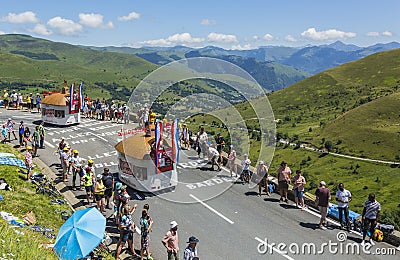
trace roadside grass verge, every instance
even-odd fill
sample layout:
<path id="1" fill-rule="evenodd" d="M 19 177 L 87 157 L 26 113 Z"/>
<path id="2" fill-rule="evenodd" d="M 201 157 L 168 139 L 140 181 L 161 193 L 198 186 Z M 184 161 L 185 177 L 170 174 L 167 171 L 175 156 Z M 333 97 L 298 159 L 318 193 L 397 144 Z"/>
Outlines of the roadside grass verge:
<path id="1" fill-rule="evenodd" d="M 5 200 L 0 201 L 0 211 L 8 212 L 17 217 L 22 217 L 26 212 L 33 211 L 37 220 L 36 225 L 40 225 L 54 230 L 53 234 L 56 235 L 60 227 L 64 222 L 60 214 L 56 212 L 56 209 L 63 210 L 70 210 L 69 206 L 65 205 L 55 205 L 50 202 L 50 198 L 46 195 L 40 195 L 35 193 L 35 187 L 24 180 L 25 176 L 17 172 L 18 167 L 12 166 L 0 165 L 0 178 L 4 178 L 11 187 L 12 185 L 12 191 L 1 190 L 0 193 Z M 0 220 L 0 252 L 6 254 L 13 254 L 6 258 L 21 259 L 58 259 L 50 249 L 38 248 L 41 243 L 54 243 L 55 239 L 50 239 L 38 232 L 34 232 L 27 227 L 21 228 L 11 228 L 4 220 Z M 0 152 L 6 152 L 15 154 L 19 159 L 23 159 L 24 155 L 19 151 L 7 145 L 0 145 Z M 16 230 L 24 233 L 23 235 L 15 233 Z"/>

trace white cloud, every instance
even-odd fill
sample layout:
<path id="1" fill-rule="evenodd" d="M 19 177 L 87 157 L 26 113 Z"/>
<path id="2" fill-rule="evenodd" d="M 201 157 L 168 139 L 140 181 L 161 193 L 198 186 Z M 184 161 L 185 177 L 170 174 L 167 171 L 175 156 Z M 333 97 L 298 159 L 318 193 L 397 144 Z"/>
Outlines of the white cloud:
<path id="1" fill-rule="evenodd" d="M 237 38 L 235 35 L 225 34 L 211 33 L 207 36 L 207 40 L 211 42 L 229 43 L 238 42 Z"/>
<path id="2" fill-rule="evenodd" d="M 103 25 L 102 28 L 107 29 L 113 29 L 114 27 L 114 25 L 112 21 L 107 22 L 109 23 Z"/>
<path id="3" fill-rule="evenodd" d="M 74 35 L 83 30 L 82 25 L 78 24 L 80 23 L 75 23 L 74 21 L 62 18 L 58 16 L 51 19 L 46 23 L 51 27 L 58 29 L 61 34 L 66 35 Z"/>
<path id="4" fill-rule="evenodd" d="M 130 13 L 126 16 L 124 16 L 118 17 L 118 20 L 121 21 L 129 21 L 134 19 L 138 19 L 140 18 L 140 14 L 135 12 L 132 12 Z"/>
<path id="5" fill-rule="evenodd" d="M 216 23 L 216 22 L 217 21 L 208 19 L 204 19 L 199 23 L 202 25 L 208 26 L 213 25 L 217 24 Z"/>
<path id="6" fill-rule="evenodd" d="M 51 35 L 52 33 L 52 31 L 48 29 L 47 28 L 45 25 L 41 24 L 37 24 L 34 28 L 29 30 L 30 32 L 40 35 Z"/>
<path id="7" fill-rule="evenodd" d="M 389 37 L 393 36 L 393 33 L 389 31 L 386 31 L 382 32 L 383 37 L 384 36 L 388 36 Z"/>
<path id="8" fill-rule="evenodd" d="M 151 40 L 139 42 L 140 45 L 155 46 L 165 46 L 184 45 L 198 43 L 204 42 L 204 38 L 196 38 L 192 37 L 190 33 L 182 33 L 180 34 L 175 34 L 168 37 L 164 39 L 161 39 Z"/>
<path id="9" fill-rule="evenodd" d="M 6 33 L 4 31 L 0 31 L 0 35 L 4 35 Z"/>
<path id="10" fill-rule="evenodd" d="M 39 19 L 37 18 L 35 13 L 31 11 L 27 11 L 25 12 L 17 14 L 15 13 L 10 13 L 6 16 L 1 18 L 0 20 L 12 23 L 35 23 L 39 22 Z"/>
<path id="11" fill-rule="evenodd" d="M 305 31 L 301 33 L 301 36 L 308 39 L 313 40 L 319 41 L 320 40 L 337 40 L 341 39 L 352 38 L 356 36 L 356 33 L 350 32 L 345 32 L 334 29 L 331 29 L 323 31 L 319 31 L 319 32 L 314 28 L 310 28 Z"/>
<path id="12" fill-rule="evenodd" d="M 297 42 L 298 40 L 291 35 L 290 34 L 284 37 L 286 38 L 283 38 L 287 41 L 292 42 Z"/>
<path id="13" fill-rule="evenodd" d="M 268 41 L 275 39 L 274 38 L 272 35 L 267 33 L 267 34 L 264 35 L 263 38 Z"/>
<path id="14" fill-rule="evenodd" d="M 259 36 L 257 35 L 255 35 L 251 38 L 255 41 L 258 41 L 259 40 Z"/>
<path id="15" fill-rule="evenodd" d="M 380 36 L 380 33 L 378 32 L 368 32 L 367 31 L 366 36 L 371 37 L 376 37 Z"/>
<path id="16" fill-rule="evenodd" d="M 242 46 L 242 45 L 239 44 L 237 45 L 230 46 L 232 47 L 229 49 L 234 50 L 249 50 L 254 49 L 250 44 L 246 44 Z"/>
<path id="17" fill-rule="evenodd" d="M 79 15 L 79 19 L 80 19 L 79 23 L 85 26 L 92 27 L 96 27 L 100 26 L 103 22 L 103 15 L 99 14 L 91 13 L 84 14 L 86 13 L 80 13 Z"/>

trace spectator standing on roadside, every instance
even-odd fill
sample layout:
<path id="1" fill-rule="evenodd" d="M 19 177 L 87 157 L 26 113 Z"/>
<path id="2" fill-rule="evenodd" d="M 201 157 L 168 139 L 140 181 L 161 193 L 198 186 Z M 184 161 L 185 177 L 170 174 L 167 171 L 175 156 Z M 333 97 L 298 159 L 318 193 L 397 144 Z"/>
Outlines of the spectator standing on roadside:
<path id="1" fill-rule="evenodd" d="M 27 109 L 29 113 L 30 111 L 31 113 L 31 106 L 32 102 L 31 104 L 32 100 L 31 102 L 31 97 L 29 94 L 26 98 Z"/>
<path id="2" fill-rule="evenodd" d="M 14 140 L 17 140 L 17 138 L 15 134 L 14 129 L 15 122 L 10 118 L 8 118 L 6 125 L 8 132 L 8 139 L 10 143 L 11 141 L 11 134 L 13 134 L 14 138 Z"/>
<path id="3" fill-rule="evenodd" d="M 130 122 L 130 109 L 128 105 L 126 104 L 124 104 L 123 109 L 123 116 L 124 124 L 129 124 Z"/>
<path id="4" fill-rule="evenodd" d="M 1 142 L 1 143 L 5 143 L 7 140 L 8 135 L 8 131 L 6 127 L 7 126 L 3 124 L 2 126 L 2 130 L 1 132 L 3 139 Z"/>
<path id="5" fill-rule="evenodd" d="M 23 109 L 23 97 L 21 93 L 18 93 L 17 98 L 18 105 L 17 108 L 18 110 Z"/>
<path id="6" fill-rule="evenodd" d="M 237 177 L 237 165 L 235 164 L 236 158 L 236 152 L 233 146 L 234 145 L 230 145 L 230 148 L 228 154 L 228 160 L 230 171 L 230 176 L 233 177 L 232 171 L 233 172 L 235 173 L 235 177 Z"/>
<path id="7" fill-rule="evenodd" d="M 170 224 L 170 229 L 166 234 L 162 240 L 163 245 L 164 245 L 167 250 L 168 258 L 168 260 L 179 260 L 179 243 L 178 234 L 177 229 L 178 231 L 178 225 L 176 221 L 172 221 Z"/>
<path id="8" fill-rule="evenodd" d="M 105 207 L 106 209 L 110 209 L 110 198 L 112 197 L 112 193 L 114 185 L 114 180 L 113 176 L 110 172 L 109 168 L 104 168 L 103 176 L 102 177 L 103 183 L 105 187 L 104 197 L 105 199 Z"/>
<path id="9" fill-rule="evenodd" d="M 21 148 L 23 146 L 24 136 L 25 129 L 24 122 L 22 121 L 20 121 L 19 130 L 19 143 Z"/>
<path id="10" fill-rule="evenodd" d="M 295 198 L 296 206 L 297 207 L 299 206 L 299 202 L 301 204 L 302 208 L 303 211 L 305 207 L 304 198 L 304 189 L 305 191 L 304 185 L 306 184 L 306 180 L 304 176 L 301 175 L 301 170 L 296 170 L 296 177 L 295 175 L 292 179 L 293 185 L 294 183 L 293 189 Z"/>
<path id="11" fill-rule="evenodd" d="M 9 105 L 9 94 L 5 88 L 4 91 L 3 98 L 4 104 L 4 108 L 7 109 L 8 109 Z"/>
<path id="12" fill-rule="evenodd" d="M 94 186 L 94 192 L 93 190 L 94 196 L 97 204 L 97 208 L 101 213 L 105 212 L 104 205 L 105 207 L 105 202 L 104 193 L 106 188 L 105 187 L 103 183 L 102 176 L 103 175 L 99 174 L 97 175 L 97 179 Z"/>
<path id="13" fill-rule="evenodd" d="M 40 113 L 41 111 L 41 98 L 39 94 L 37 94 L 36 99 L 37 112 Z"/>
<path id="14" fill-rule="evenodd" d="M 190 236 L 188 241 L 188 245 L 184 251 L 184 255 L 183 260 L 197 260 L 199 259 L 197 251 L 197 244 L 199 241 L 196 237 L 192 236 Z"/>
<path id="15" fill-rule="evenodd" d="M 45 148 L 44 145 L 44 141 L 46 133 L 44 126 L 44 122 L 43 120 L 39 126 L 39 131 L 40 139 L 39 148 L 43 149 Z"/>
<path id="16" fill-rule="evenodd" d="M 278 176 L 278 185 L 280 193 L 280 202 L 282 202 L 284 196 L 286 204 L 287 203 L 289 203 L 287 197 L 291 174 L 292 173 L 290 168 L 288 167 L 286 162 L 282 160 L 281 165 L 277 172 Z"/>
<path id="17" fill-rule="evenodd" d="M 25 147 L 29 144 L 27 143 L 31 143 L 32 142 L 31 138 L 31 134 L 30 130 L 28 126 L 26 126 L 24 130 L 23 139 L 23 144 Z"/>
<path id="18" fill-rule="evenodd" d="M 148 213 L 148 209 L 144 207 L 142 211 L 142 214 L 140 219 L 141 235 L 141 248 L 140 252 L 141 260 L 145 259 L 144 258 L 145 253 L 148 260 L 151 256 L 149 246 L 150 237 L 149 233 L 151 232 L 152 220 L 149 215 Z"/>
<path id="19" fill-rule="evenodd" d="M 120 238 L 117 245 L 116 254 L 116 260 L 119 260 L 119 256 L 125 243 L 128 242 L 128 249 L 130 250 L 134 257 L 138 257 L 135 251 L 133 240 L 133 236 L 135 228 L 135 225 L 132 216 L 135 211 L 137 207 L 136 203 L 131 209 L 129 205 L 127 204 L 123 207 L 122 212 L 122 214 L 119 226 L 120 232 Z"/>
<path id="20" fill-rule="evenodd" d="M 27 170 L 27 179 L 25 180 L 29 181 L 30 179 L 31 171 L 33 167 L 33 163 L 32 148 L 31 146 L 27 146 L 27 150 L 25 156 L 25 163 Z"/>
<path id="21" fill-rule="evenodd" d="M 34 155 L 32 156 L 36 157 L 39 157 L 38 153 L 38 149 L 40 144 L 40 137 L 39 130 L 39 126 L 37 126 L 36 125 L 35 130 L 33 134 L 33 138 L 32 142 Z"/>
<path id="22" fill-rule="evenodd" d="M 318 188 L 317 189 L 315 193 L 318 207 L 319 207 L 321 216 L 320 220 L 319 227 L 324 230 L 327 228 L 327 223 L 326 219 L 328 211 L 329 203 L 331 199 L 331 197 L 330 190 L 326 187 L 326 183 L 323 181 L 320 182 L 320 187 Z"/>
<path id="23" fill-rule="evenodd" d="M 371 236 L 373 236 L 374 231 L 380 216 L 381 206 L 379 202 L 375 200 L 375 194 L 371 193 L 368 198 L 368 199 L 365 203 L 364 208 L 362 214 L 363 237 L 362 243 L 360 244 L 364 245 L 365 243 L 365 239 L 369 230 L 370 233 L 369 237 L 369 243 L 372 245 L 376 244 L 372 240 Z"/>
<path id="24" fill-rule="evenodd" d="M 201 151 L 203 154 L 203 159 L 205 159 L 208 155 L 208 150 L 206 146 L 208 142 L 208 136 L 204 129 L 204 127 L 202 127 L 201 126 L 200 131 L 198 134 L 197 142 L 200 148 L 200 152 L 199 151 L 198 154 L 200 159 L 200 153 Z"/>
<path id="25" fill-rule="evenodd" d="M 216 140 L 215 138 L 217 146 L 216 148 L 219 153 L 219 163 L 222 164 L 223 164 L 222 156 L 222 152 L 225 145 L 225 141 L 223 137 L 222 137 L 220 132 L 218 132 L 217 135 Z"/>
<path id="26" fill-rule="evenodd" d="M 70 160 L 70 164 L 72 169 L 72 188 L 75 192 L 76 188 L 76 180 L 78 179 L 79 184 L 79 188 L 81 191 L 81 182 L 80 180 L 83 175 L 81 177 L 82 163 L 82 159 L 79 155 L 79 151 L 77 150 L 73 150 L 73 155 Z"/>
<path id="27" fill-rule="evenodd" d="M 352 195 L 351 195 L 350 191 L 346 190 L 343 183 L 338 184 L 338 189 L 336 193 L 336 200 L 338 203 L 339 220 L 342 228 L 346 227 L 349 232 L 350 230 L 349 211 L 348 206 L 349 208 L 349 203 L 352 199 Z M 343 223 L 343 222 L 343 213 L 345 217 L 345 223 Z"/>
<path id="28" fill-rule="evenodd" d="M 263 161 L 259 161 L 259 165 L 257 167 L 257 174 L 260 179 L 260 180 L 258 184 L 258 197 L 262 196 L 261 195 L 262 187 L 263 185 L 265 188 L 265 190 L 268 196 L 270 196 L 270 194 L 268 188 L 268 168 L 264 163 Z"/>
<path id="29" fill-rule="evenodd" d="M 119 221 L 120 203 L 121 205 L 120 197 L 121 193 L 122 183 L 118 182 L 115 185 L 115 189 L 113 198 L 114 206 L 114 216 L 116 224 L 117 225 L 119 225 Z"/>
<path id="30" fill-rule="evenodd" d="M 65 183 L 67 180 L 68 162 L 68 155 L 67 153 L 68 149 L 65 145 L 60 154 L 60 158 L 62 170 L 62 178 Z"/>
<path id="31" fill-rule="evenodd" d="M 81 179 L 84 184 L 86 193 L 87 205 L 90 205 L 90 199 L 93 199 L 93 183 L 95 180 L 94 176 L 90 167 L 89 166 L 85 168 L 85 174 Z M 93 202 L 95 202 L 94 200 Z"/>

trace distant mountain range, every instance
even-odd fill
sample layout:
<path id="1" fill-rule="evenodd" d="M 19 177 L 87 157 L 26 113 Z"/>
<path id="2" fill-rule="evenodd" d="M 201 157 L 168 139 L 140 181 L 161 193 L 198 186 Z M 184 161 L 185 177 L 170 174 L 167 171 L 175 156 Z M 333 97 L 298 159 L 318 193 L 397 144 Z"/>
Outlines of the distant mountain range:
<path id="1" fill-rule="evenodd" d="M 163 65 L 172 61 L 181 59 L 188 56 L 192 57 L 196 56 L 221 58 L 227 60 L 233 58 L 227 58 L 234 55 L 243 59 L 253 59 L 257 62 L 276 62 L 291 67 L 300 72 L 312 75 L 348 62 L 354 61 L 365 57 L 373 53 L 400 48 L 400 43 L 396 42 L 392 42 L 384 44 L 377 44 L 366 47 L 361 47 L 351 44 L 346 44 L 340 41 L 327 45 L 298 47 L 272 46 L 265 46 L 250 50 L 228 50 L 213 46 L 196 49 L 183 46 L 165 47 L 145 47 L 139 48 L 117 47 L 84 47 L 87 48 L 105 51 L 120 52 L 128 54 L 134 54 L 146 60 L 159 65 Z M 240 58 L 234 58 L 235 61 Z"/>

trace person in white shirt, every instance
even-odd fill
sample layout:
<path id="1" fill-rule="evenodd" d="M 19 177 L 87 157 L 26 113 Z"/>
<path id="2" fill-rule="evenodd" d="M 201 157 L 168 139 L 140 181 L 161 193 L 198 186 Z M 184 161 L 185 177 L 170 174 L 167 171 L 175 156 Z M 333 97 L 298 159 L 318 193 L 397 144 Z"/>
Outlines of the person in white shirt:
<path id="1" fill-rule="evenodd" d="M 197 244 L 199 241 L 196 237 L 192 236 L 191 236 L 188 241 L 188 245 L 184 251 L 184 260 L 199 260 L 198 254 L 197 251 Z"/>
<path id="2" fill-rule="evenodd" d="M 211 146 L 209 146 L 208 149 L 209 162 L 211 162 L 211 168 L 214 172 L 214 165 L 218 166 L 217 171 L 221 171 L 221 168 L 218 163 L 219 154 L 218 150 Z"/>
<path id="3" fill-rule="evenodd" d="M 352 198 L 350 191 L 346 190 L 343 183 L 338 184 L 338 189 L 336 193 L 336 200 L 338 203 L 339 220 L 342 228 L 343 227 L 344 227 L 343 218 L 343 214 L 344 212 L 345 219 L 345 223 L 347 230 L 350 230 L 349 212 L 348 205 Z"/>

